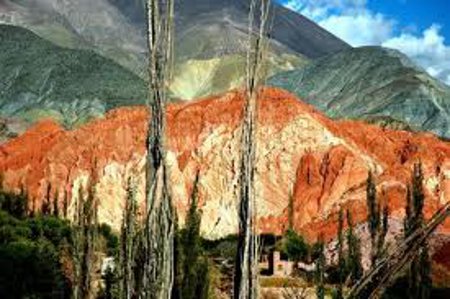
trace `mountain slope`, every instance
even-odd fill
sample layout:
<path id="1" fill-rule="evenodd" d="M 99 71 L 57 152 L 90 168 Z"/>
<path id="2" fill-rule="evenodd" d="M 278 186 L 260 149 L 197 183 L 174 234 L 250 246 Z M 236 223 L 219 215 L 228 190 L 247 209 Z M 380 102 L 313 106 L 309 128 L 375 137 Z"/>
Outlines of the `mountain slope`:
<path id="1" fill-rule="evenodd" d="M 450 88 L 433 78 L 424 71 L 416 66 L 404 55 L 397 51 L 376 47 L 363 47 L 343 51 L 317 60 L 303 68 L 288 72 L 278 74 L 269 80 L 269 84 L 287 89 L 312 104 L 332 117 L 339 118 L 389 118 L 394 122 L 401 122 L 409 125 L 414 129 L 431 131 L 441 136 L 450 137 Z"/>
<path id="2" fill-rule="evenodd" d="M 403 131 L 386 130 L 360 122 L 350 121 L 332 121 L 285 91 L 266 88 L 260 100 L 257 136 L 256 191 L 261 229 L 265 232 L 281 233 L 286 227 L 290 193 L 294 196 L 294 227 L 312 240 L 322 232 L 329 238 L 336 234 L 337 214 L 340 207 L 349 208 L 359 224 L 365 220 L 365 183 L 369 169 L 375 172 L 378 192 L 389 203 L 392 229 L 396 223 L 401 226 L 404 208 L 404 200 L 412 166 L 418 159 L 422 160 L 425 175 L 426 215 L 430 216 L 442 203 L 450 200 L 450 145 L 429 134 L 415 134 Z M 24 185 L 32 199 L 29 206 L 39 210 L 50 183 L 52 190 L 50 194 L 59 193 L 58 201 L 61 205 L 66 192 L 69 198 L 69 217 L 74 211 L 72 198 L 76 198 L 80 186 L 85 186 L 92 174 L 98 177 L 96 193 L 99 197 L 99 218 L 119 229 L 128 178 L 132 177 L 138 185 L 138 201 L 143 203 L 145 184 L 145 136 L 147 113 L 143 107 L 114 109 L 103 119 L 94 121 L 73 131 L 66 131 L 52 122 L 40 123 L 21 136 L 0 147 L 0 169 L 5 187 L 18 191 Z M 182 224 L 188 204 L 188 199 L 196 174 L 200 173 L 199 190 L 200 206 L 203 212 L 201 232 L 209 238 L 218 238 L 237 231 L 239 143 L 240 121 L 242 115 L 243 93 L 231 92 L 224 95 L 186 104 L 177 103 L 168 106 L 168 163 L 174 201 Z M 445 223 L 444 232 L 450 232 L 450 223 Z"/>
<path id="3" fill-rule="evenodd" d="M 183 99 L 190 99 L 222 92 L 242 84 L 245 71 L 245 57 L 248 39 L 248 2 L 238 0 L 196 0 L 196 1 L 176 1 L 175 68 L 175 78 L 171 88 L 172 96 Z M 34 0 L 30 2 L 16 2 L 5 0 L 5 8 L 0 10 L 0 21 L 23 26 L 59 45 L 92 49 L 128 68 L 143 78 L 147 77 L 146 68 L 146 55 L 144 11 L 142 1 L 104 0 L 63 0 L 59 1 L 43 0 Z M 280 70 L 289 70 L 302 65 L 308 60 L 348 48 L 348 45 L 307 19 L 274 3 L 274 15 L 270 49 L 268 55 L 268 73 L 273 74 Z M 179 88 L 184 85 L 190 85 L 188 91 Z M 210 66 L 206 72 L 202 69 L 206 65 Z M 189 80 L 195 76 L 196 81 Z"/>
<path id="4" fill-rule="evenodd" d="M 0 116 L 7 117 L 18 117 L 32 122 L 37 119 L 49 116 L 59 121 L 69 127 L 82 122 L 89 118 L 101 116 L 109 109 L 123 105 L 143 104 L 146 94 L 146 88 L 144 82 L 131 72 L 100 56 L 91 51 L 66 49 L 56 46 L 49 42 L 22 28 L 0 24 L 0 71 Z"/>

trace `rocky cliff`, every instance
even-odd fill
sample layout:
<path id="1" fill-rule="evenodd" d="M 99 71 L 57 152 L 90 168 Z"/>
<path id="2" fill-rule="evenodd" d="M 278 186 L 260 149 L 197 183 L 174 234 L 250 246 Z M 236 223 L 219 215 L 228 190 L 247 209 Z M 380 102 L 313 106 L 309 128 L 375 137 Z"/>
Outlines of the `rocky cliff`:
<path id="1" fill-rule="evenodd" d="M 321 232 L 332 237 L 336 229 L 337 212 L 340 205 L 351 209 L 357 221 L 362 222 L 365 216 L 365 181 L 369 169 L 376 173 L 378 193 L 382 201 L 388 202 L 393 220 L 403 217 L 404 199 L 412 165 L 419 160 L 423 162 L 425 174 L 426 204 L 425 211 L 428 216 L 450 197 L 450 145 L 430 134 L 416 134 L 404 131 L 395 131 L 355 121 L 333 121 L 287 92 L 269 87 L 260 93 L 258 113 L 256 190 L 261 229 L 266 232 L 280 233 L 287 226 L 287 209 L 290 193 L 294 199 L 294 227 L 312 240 Z M 78 188 L 85 188 L 90 177 L 96 177 L 96 195 L 100 201 L 99 212 L 100 220 L 119 228 L 124 203 L 126 182 L 132 176 L 139 185 L 138 200 L 143 201 L 146 122 L 149 115 L 144 107 L 112 109 L 103 119 L 98 119 L 72 131 L 68 131 L 51 121 L 44 121 L 31 128 L 24 134 L 0 147 L 0 167 L 5 188 L 18 191 L 25 186 L 30 197 L 30 207 L 38 210 L 48 192 L 61 204 L 65 193 L 69 199 L 69 217 L 73 210 L 73 198 L 78 197 Z M 196 171 L 200 173 L 200 204 L 203 214 L 201 230 L 206 237 L 218 238 L 237 231 L 237 201 L 240 122 L 243 103 L 242 92 L 233 91 L 223 95 L 186 103 L 171 104 L 168 108 L 168 160 L 174 202 L 182 223 Z M 450 232 L 450 223 L 446 223 L 442 231 Z"/>

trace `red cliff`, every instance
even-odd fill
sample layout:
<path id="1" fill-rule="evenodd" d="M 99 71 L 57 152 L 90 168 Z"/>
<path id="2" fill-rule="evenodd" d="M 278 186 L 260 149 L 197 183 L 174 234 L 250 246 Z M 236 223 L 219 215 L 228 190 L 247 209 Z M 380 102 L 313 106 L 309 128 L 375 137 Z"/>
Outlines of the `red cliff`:
<path id="1" fill-rule="evenodd" d="M 288 199 L 291 193 L 294 198 L 294 227 L 312 239 L 322 232 L 331 237 L 336 232 L 336 215 L 340 205 L 352 210 L 357 221 L 363 221 L 365 216 L 365 181 L 369 170 L 375 172 L 379 197 L 389 204 L 392 218 L 403 218 L 404 198 L 412 167 L 415 162 L 422 161 L 425 173 L 426 212 L 428 216 L 444 202 L 450 199 L 450 144 L 430 134 L 416 134 L 404 131 L 393 131 L 354 121 L 332 121 L 285 91 L 267 88 L 260 97 L 257 132 L 257 164 L 256 189 L 261 230 L 278 233 L 286 227 Z M 65 193 L 69 198 L 69 212 L 73 213 L 70 198 L 77 196 L 79 186 L 84 186 L 94 173 L 97 179 L 96 191 L 100 203 L 99 218 L 117 228 L 120 223 L 127 179 L 133 175 L 139 186 L 139 200 L 143 201 L 146 123 L 148 114 L 144 107 L 116 109 L 103 118 L 68 132 L 50 121 L 38 124 L 19 137 L 0 147 L 0 170 L 3 174 L 3 187 L 16 191 L 25 186 L 30 196 L 30 207 L 39 208 L 50 185 L 52 198 L 57 193 L 60 204 Z M 200 170 L 200 201 L 203 212 L 202 231 L 207 237 L 216 238 L 235 232 L 237 228 L 237 200 L 240 121 L 242 113 L 243 95 L 236 91 L 224 95 L 187 103 L 168 105 L 168 160 L 175 204 L 182 221 L 196 172 Z M 450 223 L 446 223 L 442 231 L 450 232 Z"/>

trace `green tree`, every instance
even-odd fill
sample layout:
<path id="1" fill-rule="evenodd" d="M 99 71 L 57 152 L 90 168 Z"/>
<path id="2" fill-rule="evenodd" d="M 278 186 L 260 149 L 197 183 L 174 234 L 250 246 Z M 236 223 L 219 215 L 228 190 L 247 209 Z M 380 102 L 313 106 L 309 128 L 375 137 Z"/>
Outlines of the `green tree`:
<path id="1" fill-rule="evenodd" d="M 297 263 L 308 258 L 309 248 L 303 237 L 299 235 L 293 230 L 289 229 L 285 234 L 283 242 L 283 251 L 288 257 L 292 261 Z"/>
<path id="2" fill-rule="evenodd" d="M 180 250 L 177 250 L 182 278 L 182 282 L 178 292 L 181 296 L 184 299 L 208 298 L 209 288 L 205 288 L 204 286 L 209 284 L 208 263 L 207 259 L 203 257 L 200 233 L 201 218 L 201 214 L 198 208 L 198 192 L 199 176 L 198 173 L 194 182 L 193 189 L 190 200 L 190 207 L 186 219 L 185 227 L 182 231 L 179 239 L 180 243 Z"/>
<path id="3" fill-rule="evenodd" d="M 24 194 L 17 195 L 0 191 L 0 298 L 68 298 L 70 293 L 70 284 L 62 268 L 61 260 L 63 253 L 61 249 L 70 237 L 70 227 L 68 222 L 49 216 L 27 217 L 25 210 L 26 198 Z"/>
<path id="4" fill-rule="evenodd" d="M 121 285 L 121 297 L 125 299 L 131 299 L 136 293 L 135 284 L 136 284 L 133 270 L 136 257 L 136 253 L 137 219 L 136 220 L 137 213 L 136 188 L 131 178 L 128 179 L 127 196 L 125 204 L 125 211 L 123 216 L 121 232 L 120 261 Z"/>
<path id="5" fill-rule="evenodd" d="M 372 173 L 373 172 L 369 172 L 367 180 L 366 189 L 366 201 L 368 213 L 368 219 L 367 219 L 371 242 L 371 253 L 370 253 L 372 265 L 375 265 L 378 259 L 380 258 L 384 251 L 385 239 L 388 229 L 388 210 L 387 203 L 382 210 L 378 201 L 375 180 Z"/>
<path id="6" fill-rule="evenodd" d="M 339 299 L 343 299 L 343 287 L 347 274 L 346 268 L 346 264 L 344 252 L 344 236 L 343 231 L 344 219 L 344 215 L 342 207 L 339 211 L 338 220 L 338 238 L 337 242 L 338 260 L 338 275 L 339 283 L 337 288 L 335 292 L 334 298 Z"/>
<path id="7" fill-rule="evenodd" d="M 325 288 L 324 284 L 325 276 L 325 268 L 326 264 L 324 243 L 323 236 L 321 235 L 317 244 L 319 245 L 317 246 L 318 252 L 318 257 L 316 261 L 315 275 L 316 293 L 318 299 L 324 299 L 325 297 Z"/>
<path id="8" fill-rule="evenodd" d="M 407 192 L 404 226 L 404 234 L 405 238 L 409 237 L 414 231 L 422 228 L 424 224 L 424 217 L 423 210 L 425 198 L 423 187 L 423 173 L 421 163 L 416 163 L 413 170 L 412 177 L 411 187 L 408 187 Z M 425 243 L 419 251 L 419 253 L 416 257 L 412 259 L 410 266 L 408 270 L 409 297 L 413 299 L 425 299 L 429 298 L 432 285 L 431 276 L 431 263 L 429 255 L 427 243 Z"/>
<path id="9" fill-rule="evenodd" d="M 351 214 L 349 210 L 347 210 L 347 223 L 348 227 L 347 234 L 347 243 L 348 247 L 347 264 L 348 272 L 350 276 L 352 283 L 356 283 L 363 275 L 362 261 L 361 246 L 360 241 L 354 232 L 353 220 Z"/>

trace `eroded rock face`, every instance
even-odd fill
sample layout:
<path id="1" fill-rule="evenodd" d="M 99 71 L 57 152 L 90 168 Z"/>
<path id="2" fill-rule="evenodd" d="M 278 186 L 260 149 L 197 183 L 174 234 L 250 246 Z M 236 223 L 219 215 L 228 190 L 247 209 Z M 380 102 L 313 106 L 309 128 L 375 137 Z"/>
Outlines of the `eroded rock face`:
<path id="1" fill-rule="evenodd" d="M 392 218 L 403 218 L 404 199 L 413 163 L 423 161 L 427 197 L 425 211 L 428 216 L 450 197 L 450 144 L 442 141 L 430 134 L 415 134 L 403 131 L 392 131 L 354 121 L 332 121 L 288 93 L 278 89 L 266 88 L 260 97 L 257 132 L 257 158 L 256 189 L 261 231 L 280 234 L 287 226 L 287 209 L 290 193 L 294 199 L 294 227 L 312 240 L 322 233 L 327 237 L 333 237 L 336 231 L 337 213 L 340 205 L 351 210 L 356 221 L 363 222 L 365 217 L 365 181 L 369 169 L 377 175 L 377 187 L 380 199 L 389 203 Z M 128 178 L 133 177 L 139 186 L 138 199 L 142 204 L 144 191 L 145 147 L 146 125 L 148 114 L 144 107 L 116 109 L 101 119 L 92 122 L 76 130 L 68 131 L 49 121 L 38 124 L 19 137 L 0 147 L 0 169 L 3 174 L 5 188 L 17 191 L 24 185 L 30 196 L 30 208 L 40 209 L 50 183 L 52 199 L 55 193 L 61 205 L 65 193 L 69 200 L 68 215 L 73 214 L 73 203 L 80 187 L 85 188 L 90 178 L 96 178 L 96 193 L 99 200 L 99 219 L 118 229 L 120 225 Z M 182 225 L 196 172 L 200 173 L 199 197 L 203 214 L 201 231 L 207 238 L 218 238 L 237 232 L 238 177 L 240 129 L 243 101 L 242 93 L 234 91 L 221 96 L 209 98 L 186 104 L 169 104 L 167 115 L 168 157 L 173 198 Z M 450 223 L 445 223 L 442 232 L 450 231 Z"/>

